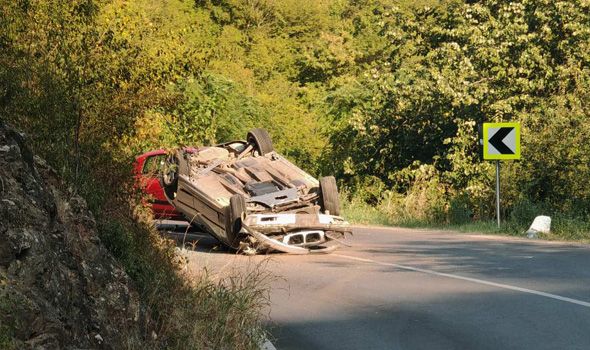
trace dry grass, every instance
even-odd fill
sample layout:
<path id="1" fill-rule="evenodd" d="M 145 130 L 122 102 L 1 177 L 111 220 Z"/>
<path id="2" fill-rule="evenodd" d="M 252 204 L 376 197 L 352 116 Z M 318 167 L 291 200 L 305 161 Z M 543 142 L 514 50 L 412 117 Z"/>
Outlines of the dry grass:
<path id="1" fill-rule="evenodd" d="M 266 318 L 264 312 L 269 306 L 269 287 L 273 277 L 267 270 L 265 263 L 259 263 L 241 271 L 234 271 L 229 275 L 222 277 L 210 275 L 208 269 L 202 269 L 198 275 L 191 281 L 187 283 L 187 290 L 177 302 L 183 307 L 176 307 L 171 310 L 172 314 L 164 332 L 176 334 L 175 343 L 168 344 L 175 348 L 186 348 L 187 344 L 200 345 L 195 348 L 230 349 L 258 349 L 267 337 L 267 333 L 263 323 Z M 193 322 L 187 327 L 186 321 Z"/>
<path id="2" fill-rule="evenodd" d="M 139 291 L 144 317 L 140 317 L 144 323 L 144 339 L 129 339 L 127 349 L 259 349 L 267 335 L 264 324 L 267 318 L 264 312 L 268 310 L 270 287 L 273 277 L 267 270 L 265 262 L 250 266 L 245 270 L 233 272 L 222 277 L 211 275 L 206 269 L 202 269 L 196 274 L 187 274 L 184 270 L 186 259 L 179 255 L 173 241 L 163 238 L 155 229 L 151 223 L 151 215 L 142 209 L 136 208 L 134 221 L 123 214 L 110 213 L 108 221 L 103 220 L 100 226 L 101 239 L 122 264 L 135 283 Z"/>

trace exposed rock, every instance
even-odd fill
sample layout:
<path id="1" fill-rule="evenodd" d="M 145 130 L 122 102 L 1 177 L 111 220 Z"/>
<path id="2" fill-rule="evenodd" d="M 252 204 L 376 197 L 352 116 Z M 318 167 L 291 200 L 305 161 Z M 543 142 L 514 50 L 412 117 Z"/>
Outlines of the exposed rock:
<path id="1" fill-rule="evenodd" d="M 0 121 L 0 348 L 9 347 L 43 349 L 124 349 L 127 339 L 139 339 L 139 304 L 137 294 L 134 290 L 127 275 L 101 243 L 96 231 L 94 218 L 82 198 L 67 191 L 52 169 L 41 159 L 33 155 L 27 146 L 25 136 Z"/>

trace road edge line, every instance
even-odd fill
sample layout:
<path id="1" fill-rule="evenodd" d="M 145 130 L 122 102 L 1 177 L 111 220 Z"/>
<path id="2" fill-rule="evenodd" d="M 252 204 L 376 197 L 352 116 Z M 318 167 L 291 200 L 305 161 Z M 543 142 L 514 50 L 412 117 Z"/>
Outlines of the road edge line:
<path id="1" fill-rule="evenodd" d="M 264 343 L 261 345 L 260 350 L 277 350 L 276 348 L 270 340 L 266 339 L 265 339 Z"/>

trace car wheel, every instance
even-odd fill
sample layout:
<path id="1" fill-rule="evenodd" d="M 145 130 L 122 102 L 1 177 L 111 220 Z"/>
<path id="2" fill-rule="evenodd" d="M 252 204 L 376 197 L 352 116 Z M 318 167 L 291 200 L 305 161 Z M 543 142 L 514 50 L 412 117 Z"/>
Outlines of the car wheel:
<path id="1" fill-rule="evenodd" d="M 263 156 L 269 153 L 274 151 L 274 149 L 271 138 L 267 131 L 261 128 L 256 128 L 249 131 L 247 135 L 247 139 L 248 143 L 252 144 L 259 153 L 259 154 Z"/>
<path id="2" fill-rule="evenodd" d="M 173 155 L 167 157 L 165 164 L 162 169 L 160 177 L 161 185 L 164 191 L 166 196 L 170 199 L 174 199 L 176 195 L 178 184 L 178 167 L 179 163 L 177 158 Z"/>
<path id="3" fill-rule="evenodd" d="M 320 204 L 323 211 L 328 211 L 332 215 L 340 215 L 340 204 L 337 186 L 335 178 L 332 176 L 329 176 L 320 178 Z"/>
<path id="4" fill-rule="evenodd" d="M 241 229 L 241 221 L 242 215 L 246 210 L 246 205 L 245 198 L 239 194 L 235 194 L 230 197 L 230 204 L 226 207 L 225 211 L 226 217 L 226 231 L 230 244 L 231 248 L 237 248 L 239 244 L 239 233 Z"/>

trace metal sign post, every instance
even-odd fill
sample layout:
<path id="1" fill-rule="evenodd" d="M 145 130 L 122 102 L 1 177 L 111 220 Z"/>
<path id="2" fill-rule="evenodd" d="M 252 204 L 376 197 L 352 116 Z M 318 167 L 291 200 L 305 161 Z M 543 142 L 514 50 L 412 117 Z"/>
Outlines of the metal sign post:
<path id="1" fill-rule="evenodd" d="M 501 224 L 500 207 L 500 161 L 496 159 L 496 212 L 498 228 L 500 228 Z"/>
<path id="2" fill-rule="evenodd" d="M 483 123 L 483 150 L 485 160 L 496 160 L 496 213 L 498 228 L 501 224 L 500 207 L 500 160 L 520 159 L 520 123 Z"/>

